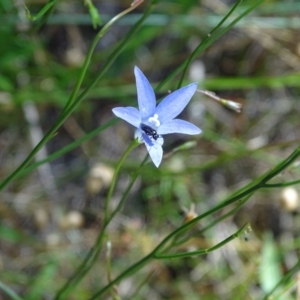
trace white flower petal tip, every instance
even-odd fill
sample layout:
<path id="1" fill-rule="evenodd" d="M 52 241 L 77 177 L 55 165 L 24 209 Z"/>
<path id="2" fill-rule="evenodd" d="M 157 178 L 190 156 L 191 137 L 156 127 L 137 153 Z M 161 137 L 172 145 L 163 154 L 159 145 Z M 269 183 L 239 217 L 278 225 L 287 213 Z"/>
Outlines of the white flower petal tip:
<path id="1" fill-rule="evenodd" d="M 193 83 L 169 94 L 156 108 L 156 101 L 154 92 L 148 80 L 139 68 L 135 66 L 134 71 L 136 81 L 138 101 L 139 110 L 133 107 L 117 107 L 112 110 L 115 115 L 137 128 L 135 132 L 135 137 L 140 143 L 144 143 L 151 159 L 156 167 L 160 166 L 163 156 L 163 151 L 162 147 L 164 140 L 161 135 L 175 133 L 194 135 L 199 134 L 203 131 L 196 126 L 189 122 L 174 118 L 178 116 L 189 102 L 196 91 L 198 83 Z"/>

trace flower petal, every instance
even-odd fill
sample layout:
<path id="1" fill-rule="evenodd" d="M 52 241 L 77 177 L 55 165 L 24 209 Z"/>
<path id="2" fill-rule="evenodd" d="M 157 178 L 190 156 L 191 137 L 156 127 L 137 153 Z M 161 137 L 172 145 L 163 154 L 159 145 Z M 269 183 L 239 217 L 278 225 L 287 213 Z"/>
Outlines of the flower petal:
<path id="1" fill-rule="evenodd" d="M 136 108 L 132 107 L 118 107 L 112 109 L 113 113 L 118 117 L 124 120 L 132 125 L 138 128 L 141 122 L 140 112 Z"/>
<path id="2" fill-rule="evenodd" d="M 156 104 L 156 100 L 154 92 L 149 82 L 145 76 L 140 69 L 136 66 L 135 65 L 134 74 L 135 72 L 137 90 L 138 102 L 139 109 L 141 116 L 142 120 L 145 120 L 152 116 L 153 116 L 155 110 Z"/>
<path id="3" fill-rule="evenodd" d="M 179 119 L 174 119 L 163 123 L 157 130 L 158 135 L 159 134 L 163 134 L 178 133 L 192 135 L 200 134 L 203 131 L 196 126 L 189 122 Z"/>
<path id="4" fill-rule="evenodd" d="M 169 95 L 164 99 L 162 101 L 157 107 L 155 111 L 161 124 L 169 120 L 171 120 L 181 113 L 182 111 L 186 106 L 194 94 L 197 88 L 197 83 L 194 83 L 175 91 Z"/>
<path id="5" fill-rule="evenodd" d="M 150 147 L 152 147 L 154 145 L 154 141 L 146 134 L 143 132 L 142 134 L 143 140 L 147 146 L 148 145 Z"/>
<path id="6" fill-rule="evenodd" d="M 144 143 L 143 135 L 143 131 L 139 128 L 137 128 L 134 135 L 134 138 L 138 140 L 139 143 Z"/>
<path id="7" fill-rule="evenodd" d="M 155 141 L 151 141 L 152 145 L 150 145 L 146 142 L 148 137 L 147 135 L 147 138 L 144 137 L 145 144 L 147 148 L 149 155 L 151 158 L 156 167 L 160 167 L 159 166 L 162 160 L 163 152 L 161 144 L 163 144 L 163 139 L 164 138 L 160 137 L 159 143 Z"/>

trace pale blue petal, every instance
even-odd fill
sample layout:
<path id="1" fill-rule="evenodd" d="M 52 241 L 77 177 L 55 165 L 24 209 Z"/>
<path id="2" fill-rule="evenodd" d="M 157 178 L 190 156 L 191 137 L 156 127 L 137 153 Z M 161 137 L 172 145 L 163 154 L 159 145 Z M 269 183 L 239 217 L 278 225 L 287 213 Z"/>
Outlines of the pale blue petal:
<path id="1" fill-rule="evenodd" d="M 162 136 L 159 136 L 156 141 L 156 143 L 157 143 L 162 146 L 164 142 L 164 140 Z"/>
<path id="2" fill-rule="evenodd" d="M 154 145 L 154 141 L 152 139 L 151 140 L 149 136 L 144 133 L 142 133 L 142 136 L 145 143 L 147 145 L 150 147 Z"/>
<path id="3" fill-rule="evenodd" d="M 134 74 L 135 72 L 137 90 L 138 102 L 138 104 L 142 120 L 145 120 L 152 116 L 153 116 L 155 110 L 156 104 L 156 100 L 154 92 L 149 82 L 140 69 L 136 66 L 135 65 Z"/>
<path id="4" fill-rule="evenodd" d="M 158 135 L 159 134 L 163 134 L 178 133 L 192 135 L 200 134 L 203 131 L 196 126 L 189 122 L 179 119 L 174 119 L 163 123 L 157 130 Z"/>
<path id="5" fill-rule="evenodd" d="M 138 128 L 135 133 L 135 138 L 139 140 L 139 142 L 144 142 L 149 154 L 149 155 L 151 158 L 156 167 L 158 167 L 160 164 L 162 159 L 163 153 L 162 146 L 164 141 L 162 137 L 160 135 L 156 141 L 152 139 L 148 136 L 140 129 Z"/>
<path id="6" fill-rule="evenodd" d="M 167 121 L 174 119 L 175 117 L 179 115 L 189 102 L 192 97 L 194 94 L 197 88 L 197 83 L 194 83 L 175 91 L 166 97 L 157 107 L 155 111 L 161 124 L 162 124 Z"/>
<path id="7" fill-rule="evenodd" d="M 118 107 L 112 109 L 113 113 L 118 117 L 124 120 L 132 125 L 138 128 L 141 122 L 140 112 L 136 108 L 132 107 Z"/>
<path id="8" fill-rule="evenodd" d="M 145 142 L 145 144 L 147 148 L 149 155 L 151 158 L 156 167 L 160 167 L 159 166 L 162 160 L 163 154 L 162 146 L 158 143 L 157 142 L 153 142 L 153 146 L 149 145 Z M 160 137 L 160 143 L 163 143 L 163 139 L 164 138 Z"/>
<path id="9" fill-rule="evenodd" d="M 139 143 L 144 143 L 143 135 L 143 131 L 139 128 L 137 128 L 135 132 L 135 136 L 134 134 L 135 139 L 137 139 Z"/>

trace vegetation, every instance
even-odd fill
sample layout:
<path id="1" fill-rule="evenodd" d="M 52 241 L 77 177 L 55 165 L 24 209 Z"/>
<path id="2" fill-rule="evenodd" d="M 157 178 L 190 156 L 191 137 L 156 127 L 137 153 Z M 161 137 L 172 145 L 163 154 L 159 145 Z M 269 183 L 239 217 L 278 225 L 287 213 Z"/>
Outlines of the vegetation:
<path id="1" fill-rule="evenodd" d="M 196 1 L 107 1 L 27 0 L 24 7 L 21 1 L 0 0 L 0 228 L 0 299 L 28 300 L 43 299 L 209 299 L 299 299 L 299 239 L 300 128 L 299 115 L 300 57 L 299 18 L 300 4 L 296 1 Z M 147 154 L 145 146 L 136 142 L 132 126 L 114 116 L 112 109 L 116 107 L 137 106 L 134 66 L 138 66 L 149 80 L 159 102 L 170 93 L 193 82 L 198 82 L 198 90 L 180 117 L 201 128 L 202 134 L 193 136 L 177 134 L 164 136 L 163 161 L 157 169 Z"/>

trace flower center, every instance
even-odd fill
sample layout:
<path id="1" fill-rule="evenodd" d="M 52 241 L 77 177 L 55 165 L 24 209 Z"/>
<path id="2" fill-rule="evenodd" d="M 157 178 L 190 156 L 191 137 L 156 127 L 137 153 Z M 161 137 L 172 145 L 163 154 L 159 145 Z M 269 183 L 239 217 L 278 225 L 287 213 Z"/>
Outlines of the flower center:
<path id="1" fill-rule="evenodd" d="M 148 122 L 153 123 L 155 123 L 155 126 L 158 127 L 161 125 L 160 121 L 158 119 L 158 114 L 154 114 L 154 115 L 153 117 L 149 117 L 148 120 Z"/>
<path id="2" fill-rule="evenodd" d="M 158 140 L 156 139 L 160 136 L 157 133 L 157 131 L 149 126 L 145 124 L 141 123 L 140 126 L 140 127 L 146 135 L 151 137 L 155 140 Z"/>

